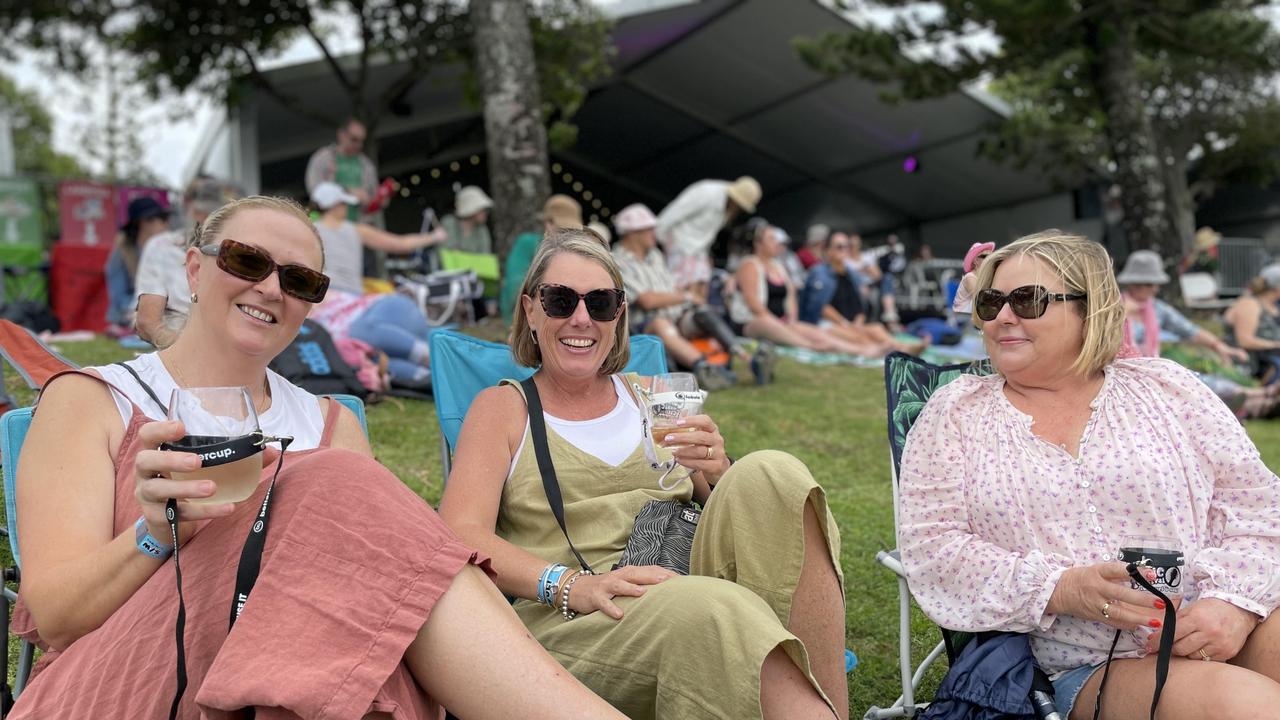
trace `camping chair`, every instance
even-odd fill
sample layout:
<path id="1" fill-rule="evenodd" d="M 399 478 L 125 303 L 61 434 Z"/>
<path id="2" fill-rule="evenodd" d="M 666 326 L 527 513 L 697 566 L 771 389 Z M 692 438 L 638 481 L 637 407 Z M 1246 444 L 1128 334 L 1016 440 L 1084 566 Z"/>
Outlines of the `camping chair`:
<path id="1" fill-rule="evenodd" d="M 15 566 L 3 569 L 4 638 L 9 638 L 9 622 L 11 606 L 17 599 L 17 593 L 8 587 L 6 583 L 19 583 L 21 578 L 16 505 L 16 475 L 21 449 L 33 418 L 34 406 L 11 409 L 0 416 L 0 470 L 2 474 L 6 520 L 6 528 L 0 530 L 7 537 Z M 7 321 L 0 321 L 0 356 L 20 374 L 30 389 L 38 391 L 55 372 L 78 366 L 45 345 L 31 332 Z M 0 655 L 0 718 L 5 717 L 25 688 L 30 676 L 34 658 L 34 646 L 25 639 L 21 639 L 18 664 L 12 691 L 8 685 L 8 651 Z M 355 396 L 335 394 L 328 396 L 344 405 L 354 413 L 367 434 L 367 419 L 363 402 Z M 42 357 L 32 351 L 42 349 L 46 355 Z"/>
<path id="2" fill-rule="evenodd" d="M 481 340 L 455 331 L 441 330 L 432 333 L 428 339 L 434 402 L 441 433 L 441 455 L 443 467 L 443 480 L 447 481 L 451 466 L 451 459 L 467 410 L 480 391 L 495 385 L 504 378 L 522 380 L 534 374 L 534 369 L 517 365 L 507 345 Z M 666 354 L 659 337 L 648 335 L 631 336 L 631 358 L 624 371 L 650 375 L 668 372 Z"/>
<path id="3" fill-rule="evenodd" d="M 895 533 L 898 525 L 900 500 L 898 478 L 903 450 L 909 430 L 931 396 L 939 388 L 965 373 L 984 375 L 991 373 L 989 361 L 937 366 L 913 356 L 896 352 L 886 356 L 884 365 L 887 406 L 887 422 L 890 450 Z M 896 548 L 890 551 L 878 551 L 876 560 L 896 575 L 898 584 L 899 614 L 899 665 L 902 695 L 889 708 L 871 707 L 865 715 L 866 720 L 884 720 L 890 718 L 912 718 L 929 704 L 916 702 L 915 693 L 926 672 L 945 652 L 949 662 L 954 660 L 969 635 L 942 629 L 943 640 L 932 649 L 920 665 L 913 670 L 911 655 L 911 612 L 910 593 L 899 552 Z"/>

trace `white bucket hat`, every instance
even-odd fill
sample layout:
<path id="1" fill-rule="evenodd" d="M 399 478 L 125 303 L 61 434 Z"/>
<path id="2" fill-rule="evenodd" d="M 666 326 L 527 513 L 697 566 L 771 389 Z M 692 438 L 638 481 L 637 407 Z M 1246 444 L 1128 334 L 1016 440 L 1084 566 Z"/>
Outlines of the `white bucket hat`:
<path id="1" fill-rule="evenodd" d="M 1170 279 L 1163 269 L 1163 262 L 1158 253 L 1148 250 L 1138 250 L 1130 254 L 1121 272 L 1116 279 L 1120 285 L 1134 285 L 1149 284 L 1162 285 L 1168 283 Z"/>
<path id="2" fill-rule="evenodd" d="M 456 215 L 460 218 L 470 217 L 482 211 L 493 207 L 493 201 L 479 186 L 465 186 L 458 191 L 455 198 L 455 207 Z"/>
<path id="3" fill-rule="evenodd" d="M 311 194 L 312 201 L 322 210 L 327 210 L 339 204 L 358 205 L 359 201 L 356 197 L 334 182 L 321 182 L 314 189 Z"/>

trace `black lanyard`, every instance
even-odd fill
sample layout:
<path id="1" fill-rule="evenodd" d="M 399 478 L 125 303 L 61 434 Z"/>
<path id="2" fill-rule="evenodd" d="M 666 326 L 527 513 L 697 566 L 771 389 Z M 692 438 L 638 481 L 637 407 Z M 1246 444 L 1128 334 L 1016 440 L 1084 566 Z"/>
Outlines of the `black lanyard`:
<path id="1" fill-rule="evenodd" d="M 279 438 L 262 436 L 258 444 L 264 445 L 270 442 L 280 442 L 281 448 L 275 470 L 266 490 L 262 503 L 243 547 L 237 571 L 229 618 L 228 633 L 238 618 L 258 578 L 269 524 L 271 503 L 275 483 L 282 468 L 285 451 L 292 441 L 288 436 Z M 177 685 L 169 716 L 169 720 L 176 720 L 180 702 L 187 686 L 187 675 L 185 657 L 185 606 L 182 589 L 177 528 L 177 500 L 169 499 L 166 504 L 166 518 L 170 526 L 179 606 L 175 629 L 177 651 L 176 662 Z M 252 718 L 254 714 L 250 708 L 247 717 Z"/>
<path id="2" fill-rule="evenodd" d="M 1156 712 L 1167 677 L 1176 627 L 1176 612 L 1173 602 L 1163 593 L 1148 581 L 1138 570 L 1139 564 L 1131 562 L 1125 567 L 1132 580 L 1164 602 L 1164 619 L 1161 637 L 1157 655 L 1155 682 L 1150 710 L 1150 720 L 1155 720 Z M 1107 682 L 1111 663 L 1122 631 L 1116 629 L 1105 665 L 1095 704 L 1093 719 L 1098 720 L 1101 710 L 1103 695 Z"/>

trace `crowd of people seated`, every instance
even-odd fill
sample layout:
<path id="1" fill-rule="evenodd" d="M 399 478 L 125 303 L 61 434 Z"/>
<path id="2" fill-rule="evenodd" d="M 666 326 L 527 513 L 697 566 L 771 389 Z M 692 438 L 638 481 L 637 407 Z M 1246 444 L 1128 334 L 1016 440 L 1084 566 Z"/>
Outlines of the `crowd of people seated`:
<path id="1" fill-rule="evenodd" d="M 139 250 L 136 326 L 159 349 L 129 362 L 58 375 L 42 395 L 17 476 L 25 568 L 14 628 L 46 649 L 35 678 L 14 710 L 14 718 L 161 716 L 230 716 L 250 706 L 262 717 L 439 717 L 443 706 L 464 717 L 848 718 L 841 539 L 823 489 L 798 458 L 769 449 L 730 459 L 721 427 L 705 413 L 684 419 L 687 431 L 657 439 L 661 458 L 678 464 L 673 486 L 658 485 L 643 451 L 641 377 L 625 373 L 631 333 L 652 333 L 705 390 L 737 382 L 722 354 L 745 364 L 758 384 L 772 381 L 776 345 L 871 358 L 926 351 L 931 339 L 900 340 L 894 298 L 907 253 L 896 237 L 872 252 L 856 233 L 815 225 L 794 253 L 786 231 L 757 216 L 742 224 L 727 275 L 717 278 L 710 252 L 716 236 L 762 201 L 760 184 L 745 178 L 696 182 L 659 214 L 633 203 L 601 229 L 584 225 L 581 205 L 564 194 L 546 199 L 541 231 L 518 235 L 506 259 L 500 299 L 514 359 L 536 373 L 483 391 L 467 414 L 439 515 L 378 464 L 354 414 L 285 380 L 266 367 L 310 316 L 339 338 L 357 338 L 390 355 L 392 375 L 409 382 L 424 379 L 430 324 L 406 295 L 365 292 L 363 247 L 401 253 L 436 245 L 487 253 L 489 197 L 478 187 L 461 188 L 454 213 L 435 231 L 400 236 L 359 221 L 364 199 L 325 179 L 310 188 L 313 215 L 291 201 L 257 196 L 226 201 L 197 183 L 189 191 L 187 231 L 164 233 L 165 212 L 133 205 L 117 265 Z M 1143 716 L 1165 608 L 1131 585 L 1116 551 L 1132 535 L 1169 537 L 1186 555 L 1186 580 L 1161 718 L 1243 715 L 1280 700 L 1279 625 L 1269 618 L 1280 600 L 1279 482 L 1237 421 L 1280 405 L 1280 264 L 1267 265 L 1225 316 L 1226 338 L 1216 337 L 1155 296 L 1170 279 L 1157 253 L 1134 251 L 1118 274 L 1102 245 L 1052 230 L 1004 245 L 976 242 L 965 256 L 953 306 L 978 332 L 996 373 L 958 378 L 932 397 L 910 435 L 902 459 L 900 549 L 913 594 L 930 618 L 953 630 L 1025 632 L 1067 718 L 1102 705 L 1109 720 Z M 220 385 L 247 387 L 265 436 L 293 439 L 268 457 L 257 493 L 244 503 L 204 503 L 214 484 L 172 476 L 198 467 L 198 458 L 160 447 L 185 435 L 163 401 L 177 388 Z M 693 503 L 703 510 L 682 570 L 625 561 L 636 518 L 654 503 Z M 1246 364 L 1259 389 L 1235 385 L 1247 411 L 1222 403 L 1224 381 L 1161 358 L 1161 333 L 1213 353 L 1224 365 Z M 246 525 L 264 514 L 277 478 L 279 500 L 251 600 L 230 594 Z M 564 489 L 561 519 L 549 510 L 549 481 Z M 189 691 L 155 669 L 183 663 Z M 244 603 L 231 634 L 225 622 L 234 603 Z M 287 666 L 297 682 L 272 680 Z"/>

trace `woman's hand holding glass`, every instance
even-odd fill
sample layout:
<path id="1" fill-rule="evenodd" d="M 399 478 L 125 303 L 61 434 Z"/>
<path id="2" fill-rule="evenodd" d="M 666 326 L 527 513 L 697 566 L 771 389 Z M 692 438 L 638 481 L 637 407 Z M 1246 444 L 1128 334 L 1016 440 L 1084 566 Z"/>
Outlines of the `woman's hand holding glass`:
<path id="1" fill-rule="evenodd" d="M 641 597 L 648 587 L 678 576 L 675 572 L 659 566 L 645 566 L 625 566 L 600 575 L 583 575 L 575 581 L 570 594 L 570 609 L 582 614 L 588 614 L 598 610 L 616 620 L 622 619 L 624 612 L 612 599 L 616 597 Z"/>
<path id="2" fill-rule="evenodd" d="M 1046 612 L 1057 615 L 1067 615 L 1102 623 L 1121 630 L 1132 631 L 1140 627 L 1159 628 L 1163 625 L 1164 603 L 1143 589 L 1133 587 L 1124 562 L 1105 562 L 1091 565 L 1070 568 L 1062 573 L 1049 600 Z M 1144 577 L 1154 580 L 1154 572 L 1144 568 Z"/>
<path id="3" fill-rule="evenodd" d="M 213 480 L 177 480 L 170 477 L 172 472 L 192 472 L 202 467 L 200 457 L 193 453 L 159 450 L 159 446 L 166 442 L 176 442 L 185 436 L 185 428 L 180 421 L 159 421 L 145 424 L 140 428 L 139 436 L 142 449 L 137 455 L 135 463 L 135 496 L 142 509 L 143 517 L 152 536 L 163 542 L 170 542 L 170 530 L 165 515 L 165 506 L 168 499 L 187 500 L 200 500 L 212 496 L 217 489 Z M 178 502 L 179 541 L 184 542 L 196 528 L 189 521 L 205 520 L 229 515 L 234 509 L 233 503 L 200 504 L 189 502 Z"/>
<path id="4" fill-rule="evenodd" d="M 690 429 L 670 434 L 657 438 L 660 446 L 671 449 L 676 461 L 694 472 L 701 472 L 708 483 L 714 485 L 727 470 L 730 464 L 725 453 L 725 442 L 716 425 L 708 415 L 700 414 L 681 418 L 676 421 L 677 426 Z"/>

